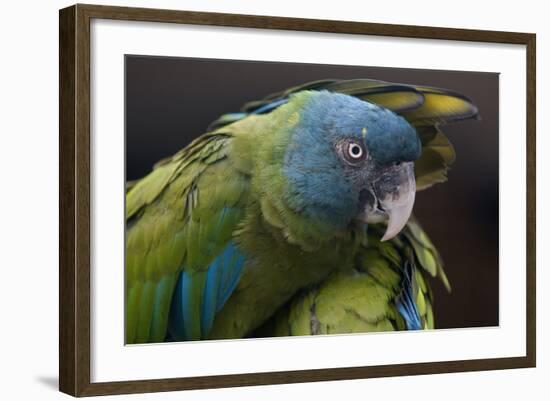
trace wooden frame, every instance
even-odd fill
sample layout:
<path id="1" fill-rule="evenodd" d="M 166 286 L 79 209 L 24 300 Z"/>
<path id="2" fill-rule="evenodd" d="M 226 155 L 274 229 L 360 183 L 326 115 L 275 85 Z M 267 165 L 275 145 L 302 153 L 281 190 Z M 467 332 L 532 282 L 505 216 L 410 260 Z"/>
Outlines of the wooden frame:
<path id="1" fill-rule="evenodd" d="M 536 362 L 536 339 L 535 218 L 536 214 L 535 129 L 536 112 L 535 105 L 535 60 L 536 34 L 410 26 L 259 16 L 85 5 L 76 5 L 60 10 L 60 213 L 60 289 L 59 386 L 61 391 L 74 396 L 84 396 L 273 384 L 455 372 L 534 367 Z M 423 38 L 517 44 L 526 45 L 527 87 L 527 248 L 526 356 L 519 357 L 343 368 L 165 379 L 90 383 L 90 102 L 90 22 L 92 18 L 180 23 L 204 25 L 372 35 L 411 38 Z"/>

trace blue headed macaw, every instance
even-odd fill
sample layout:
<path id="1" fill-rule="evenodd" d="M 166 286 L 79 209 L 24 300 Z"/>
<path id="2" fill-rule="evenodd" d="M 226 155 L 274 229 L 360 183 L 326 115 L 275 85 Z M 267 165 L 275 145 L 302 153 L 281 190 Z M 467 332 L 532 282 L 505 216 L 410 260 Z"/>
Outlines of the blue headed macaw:
<path id="1" fill-rule="evenodd" d="M 446 180 L 447 169 L 454 159 L 454 149 L 439 128 L 444 124 L 478 116 L 477 108 L 463 95 L 439 89 L 361 79 L 357 80 L 322 80 L 295 87 L 246 104 L 241 112 L 222 115 L 203 134 L 178 153 L 158 163 L 147 177 L 129 184 L 126 199 L 126 343 L 134 343 L 246 337 L 256 335 L 294 335 L 434 328 L 431 292 L 425 277 L 437 276 L 449 287 L 439 254 L 418 223 L 411 217 L 416 191 Z"/>

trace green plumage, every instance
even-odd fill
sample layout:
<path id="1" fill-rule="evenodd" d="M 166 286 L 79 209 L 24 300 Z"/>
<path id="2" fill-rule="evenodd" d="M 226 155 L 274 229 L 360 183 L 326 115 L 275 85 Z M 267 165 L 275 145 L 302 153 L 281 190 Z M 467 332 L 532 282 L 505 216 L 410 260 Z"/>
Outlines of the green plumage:
<path id="1" fill-rule="evenodd" d="M 352 267 L 331 274 L 319 284 L 301 291 L 255 333 L 261 336 L 281 336 L 371 332 L 382 331 L 405 330 L 405 323 L 397 310 L 396 304 L 400 298 L 403 286 L 405 260 L 409 261 L 415 267 L 412 280 L 414 299 L 423 329 L 434 329 L 432 293 L 425 280 L 426 274 L 437 276 L 448 285 L 440 258 L 426 234 L 415 221 L 411 221 L 399 236 L 390 242 L 379 243 L 380 233 L 375 231 L 368 239 L 367 245 L 358 250 Z M 426 258 L 424 254 L 428 248 L 433 258 Z"/>
<path id="2" fill-rule="evenodd" d="M 208 265 L 232 237 L 237 224 L 242 219 L 248 190 L 248 180 L 227 155 L 230 149 L 230 136 L 226 134 L 211 134 L 201 137 L 184 150 L 173 157 L 160 163 L 153 172 L 134 186 L 127 195 L 126 283 L 127 299 L 126 322 L 126 341 L 130 343 L 163 341 L 166 335 L 170 303 L 178 275 L 184 267 L 198 278 L 189 296 L 195 313 L 191 318 L 199 322 L 199 309 L 204 283 L 200 277 Z M 224 207 L 229 209 L 222 222 L 220 216 Z M 196 324 L 195 337 L 200 337 L 200 324 Z"/>
<path id="3" fill-rule="evenodd" d="M 303 91 L 293 102 L 267 114 L 242 116 L 223 116 L 213 124 L 211 130 L 171 157 L 159 162 L 148 176 L 127 185 L 126 206 L 126 343 L 160 342 L 166 340 L 172 299 L 180 275 L 185 272 L 191 284 L 183 299 L 189 312 L 185 319 L 192 329 L 188 339 L 211 338 L 239 338 L 249 335 L 262 326 L 258 332 L 264 335 L 296 335 L 405 329 L 405 323 L 396 311 L 395 305 L 402 288 L 404 260 L 414 264 L 413 283 L 415 300 L 424 328 L 434 328 L 431 294 L 424 275 L 439 276 L 448 287 L 439 256 L 432 243 L 416 223 L 410 222 L 404 232 L 390 242 L 380 243 L 380 228 L 369 227 L 368 238 L 363 227 L 350 227 L 336 232 L 326 223 L 290 210 L 281 197 L 286 182 L 281 172 L 290 131 L 301 120 L 300 109 L 309 96 Z M 278 98 L 307 89 L 325 89 L 352 95 L 384 106 L 401 114 L 417 128 L 424 150 L 414 169 L 419 190 L 446 179 L 446 170 L 455 158 L 452 146 L 438 128 L 440 123 L 474 116 L 471 104 L 461 96 L 438 90 L 366 80 L 342 81 L 327 80 L 312 83 L 245 105 L 243 111 L 248 112 Z M 236 288 L 214 320 L 212 329 L 206 336 L 201 331 L 201 315 L 209 266 L 230 242 L 234 244 L 247 258 Z"/>

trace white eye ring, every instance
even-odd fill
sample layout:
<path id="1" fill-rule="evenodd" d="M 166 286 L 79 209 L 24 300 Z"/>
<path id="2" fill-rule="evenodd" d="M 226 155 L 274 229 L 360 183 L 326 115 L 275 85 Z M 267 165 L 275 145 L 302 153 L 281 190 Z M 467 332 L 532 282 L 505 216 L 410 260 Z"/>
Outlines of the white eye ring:
<path id="1" fill-rule="evenodd" d="M 358 160 L 362 158 L 364 152 L 362 147 L 358 144 L 354 142 L 350 142 L 348 145 L 348 149 L 347 150 L 349 157 L 355 160 Z"/>

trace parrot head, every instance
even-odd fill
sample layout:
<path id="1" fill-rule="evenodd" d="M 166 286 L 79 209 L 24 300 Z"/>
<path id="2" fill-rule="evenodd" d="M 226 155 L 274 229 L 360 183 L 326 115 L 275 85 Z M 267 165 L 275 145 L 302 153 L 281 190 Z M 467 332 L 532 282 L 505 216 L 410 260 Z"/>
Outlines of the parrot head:
<path id="1" fill-rule="evenodd" d="M 304 91 L 291 96 L 287 105 L 291 110 L 293 101 L 301 105 L 287 121 L 291 122 L 282 168 L 285 181 L 284 201 L 294 212 L 312 219 L 322 219 L 337 227 L 345 227 L 355 222 L 370 223 L 387 222 L 387 228 L 382 240 L 387 240 L 397 235 L 408 221 L 413 207 L 416 189 L 414 174 L 414 161 L 419 158 L 422 146 L 415 129 L 403 118 L 387 109 L 351 96 L 323 91 Z"/>

